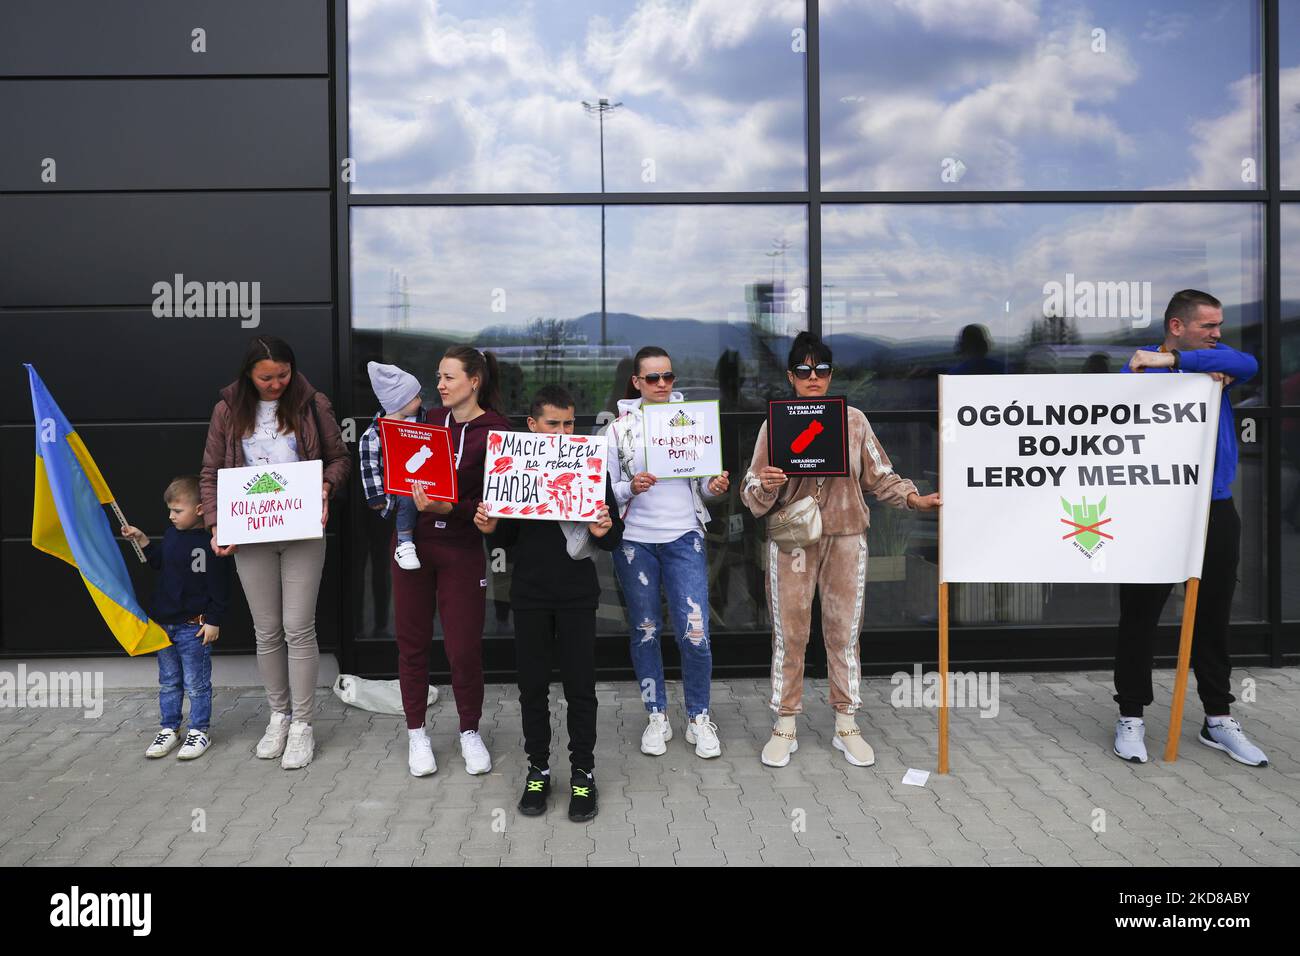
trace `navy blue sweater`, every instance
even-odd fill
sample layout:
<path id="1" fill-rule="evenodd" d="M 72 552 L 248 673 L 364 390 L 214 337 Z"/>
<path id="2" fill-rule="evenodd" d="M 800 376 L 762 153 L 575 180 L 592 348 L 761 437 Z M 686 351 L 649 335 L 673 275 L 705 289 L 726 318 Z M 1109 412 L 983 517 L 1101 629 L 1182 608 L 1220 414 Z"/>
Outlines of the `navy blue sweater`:
<path id="1" fill-rule="evenodd" d="M 151 542 L 143 550 L 151 567 L 161 572 L 153 597 L 150 610 L 151 617 L 160 624 L 178 624 L 202 614 L 206 623 L 220 627 L 229 605 L 230 595 L 230 559 L 218 556 L 211 550 L 211 534 L 203 527 L 182 531 L 169 526 L 160 543 Z"/>
<path id="2" fill-rule="evenodd" d="M 1179 370 L 1185 372 L 1222 372 L 1232 377 L 1235 381 L 1224 389 L 1221 401 L 1212 488 L 1211 500 L 1231 499 L 1231 487 L 1237 467 L 1238 453 L 1234 415 L 1230 400 L 1230 390 L 1238 384 L 1254 377 L 1259 371 L 1258 361 L 1247 353 L 1237 351 L 1219 342 L 1214 348 L 1179 351 Z M 1167 368 L 1146 368 L 1146 373 L 1175 371 Z M 1144 351 L 1158 351 L 1160 346 L 1143 346 Z M 1131 371 L 1126 363 L 1123 372 Z"/>

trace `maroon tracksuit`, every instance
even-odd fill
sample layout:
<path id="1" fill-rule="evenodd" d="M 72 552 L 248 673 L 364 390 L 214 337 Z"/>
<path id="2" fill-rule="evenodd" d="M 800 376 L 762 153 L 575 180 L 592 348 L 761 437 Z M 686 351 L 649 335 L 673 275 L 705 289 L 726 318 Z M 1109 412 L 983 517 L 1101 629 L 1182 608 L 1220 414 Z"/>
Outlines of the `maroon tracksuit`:
<path id="1" fill-rule="evenodd" d="M 417 571 L 400 570 L 394 559 L 391 567 L 400 684 L 408 729 L 424 727 L 434 612 L 441 612 L 445 651 L 452 671 L 452 685 L 462 732 L 478 728 L 484 694 L 482 640 L 485 611 L 486 567 L 483 537 L 472 521 L 482 494 L 487 431 L 511 429 L 509 421 L 492 410 L 463 425 L 451 420 L 448 409 L 430 410 L 427 422 L 450 427 L 452 449 L 458 454 L 457 481 L 458 500 L 448 515 L 421 513 L 413 536 L 421 566 Z"/>

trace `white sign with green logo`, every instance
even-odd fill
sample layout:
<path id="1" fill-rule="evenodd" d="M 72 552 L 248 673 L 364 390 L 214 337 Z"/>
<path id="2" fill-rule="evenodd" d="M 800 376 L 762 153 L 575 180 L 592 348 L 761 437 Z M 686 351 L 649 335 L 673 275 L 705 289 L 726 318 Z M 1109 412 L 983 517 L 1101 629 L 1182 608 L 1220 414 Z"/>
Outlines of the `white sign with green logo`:
<path id="1" fill-rule="evenodd" d="M 723 472 L 719 401 L 683 401 L 658 404 L 642 403 L 646 471 L 658 478 L 679 478 L 712 477 Z"/>
<path id="2" fill-rule="evenodd" d="M 944 502 L 940 522 L 941 581 L 953 582 L 1167 583 L 1200 576 L 1218 436 L 1222 385 L 1205 374 L 1118 374 L 940 376 L 940 488 Z"/>
<path id="3" fill-rule="evenodd" d="M 320 460 L 222 469 L 217 471 L 217 544 L 224 545 L 307 539 L 322 537 L 322 464 Z"/>

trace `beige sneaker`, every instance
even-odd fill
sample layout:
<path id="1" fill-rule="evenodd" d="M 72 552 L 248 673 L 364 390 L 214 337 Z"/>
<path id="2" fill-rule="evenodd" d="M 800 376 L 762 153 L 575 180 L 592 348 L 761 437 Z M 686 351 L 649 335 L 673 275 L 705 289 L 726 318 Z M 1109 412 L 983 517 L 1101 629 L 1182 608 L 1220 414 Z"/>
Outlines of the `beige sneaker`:
<path id="1" fill-rule="evenodd" d="M 761 764 L 772 767 L 784 767 L 790 762 L 790 754 L 796 750 L 798 746 L 795 736 L 796 722 L 794 716 L 780 716 L 777 720 L 772 732 L 772 736 L 761 752 Z"/>
<path id="2" fill-rule="evenodd" d="M 261 759 L 273 759 L 281 757 L 284 751 L 288 737 L 291 720 L 290 715 L 273 712 L 263 736 L 259 741 L 256 747 L 256 756 Z"/>
<path id="3" fill-rule="evenodd" d="M 863 767 L 872 766 L 875 762 L 873 749 L 864 740 L 853 716 L 836 712 L 835 735 L 833 739 L 834 748 L 843 752 L 849 763 L 855 766 Z"/>
<path id="4" fill-rule="evenodd" d="M 281 761 L 281 767 L 286 770 L 299 769 L 305 767 L 312 761 L 314 754 L 314 739 L 311 725 L 305 722 L 293 721 L 290 725 L 286 744 Z"/>

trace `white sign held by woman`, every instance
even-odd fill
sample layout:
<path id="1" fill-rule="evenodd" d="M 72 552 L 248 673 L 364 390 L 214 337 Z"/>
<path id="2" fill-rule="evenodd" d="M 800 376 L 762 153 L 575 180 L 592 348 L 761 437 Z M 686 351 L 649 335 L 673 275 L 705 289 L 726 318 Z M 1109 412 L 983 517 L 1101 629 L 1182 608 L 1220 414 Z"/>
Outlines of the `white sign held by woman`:
<path id="1" fill-rule="evenodd" d="M 719 403 L 715 401 L 683 401 L 657 404 L 642 402 L 646 471 L 659 478 L 715 477 L 723 472 Z"/>
<path id="2" fill-rule="evenodd" d="M 220 469 L 217 473 L 217 544 L 225 545 L 318 538 L 322 536 L 322 461 L 310 461 Z"/>

